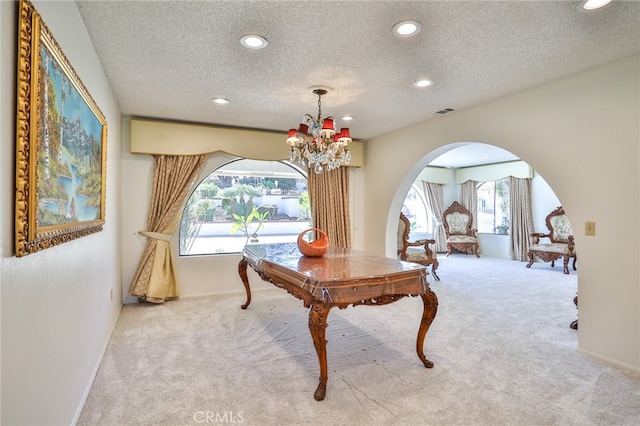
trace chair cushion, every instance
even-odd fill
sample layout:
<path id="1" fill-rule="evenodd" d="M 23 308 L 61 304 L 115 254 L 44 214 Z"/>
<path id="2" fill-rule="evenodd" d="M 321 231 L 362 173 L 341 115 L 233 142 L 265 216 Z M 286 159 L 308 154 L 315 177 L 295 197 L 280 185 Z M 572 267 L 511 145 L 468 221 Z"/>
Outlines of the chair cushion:
<path id="1" fill-rule="evenodd" d="M 562 254 L 574 254 L 575 252 L 571 252 L 568 247 L 568 244 L 564 243 L 549 243 L 545 244 L 532 244 L 528 250 L 535 251 L 548 252 Z"/>
<path id="2" fill-rule="evenodd" d="M 447 243 L 476 243 L 478 242 L 477 238 L 469 236 L 463 235 L 450 235 L 448 239 L 447 238 Z"/>
<path id="3" fill-rule="evenodd" d="M 406 252 L 407 256 L 406 260 L 412 262 L 416 262 L 423 261 L 429 259 L 426 254 L 424 248 L 408 247 Z M 431 259 L 436 259 L 436 254 L 434 251 Z"/>

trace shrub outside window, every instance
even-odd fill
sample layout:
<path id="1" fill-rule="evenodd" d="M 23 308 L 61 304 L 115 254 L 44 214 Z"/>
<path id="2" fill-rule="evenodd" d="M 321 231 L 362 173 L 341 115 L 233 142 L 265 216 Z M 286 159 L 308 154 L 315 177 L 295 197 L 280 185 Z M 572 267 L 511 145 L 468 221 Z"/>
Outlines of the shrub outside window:
<path id="1" fill-rule="evenodd" d="M 214 171 L 199 183 L 188 200 L 182 214 L 179 232 L 179 250 L 180 256 L 235 253 L 240 253 L 246 244 L 285 242 L 295 242 L 299 233 L 310 227 L 310 209 L 306 176 L 298 169 L 284 162 L 240 159 L 225 164 Z"/>
<path id="2" fill-rule="evenodd" d="M 509 180 L 506 178 L 500 180 L 480 183 L 477 188 L 477 218 L 478 232 L 503 235 L 508 235 L 509 225 L 509 207 L 510 203 L 509 196 Z"/>

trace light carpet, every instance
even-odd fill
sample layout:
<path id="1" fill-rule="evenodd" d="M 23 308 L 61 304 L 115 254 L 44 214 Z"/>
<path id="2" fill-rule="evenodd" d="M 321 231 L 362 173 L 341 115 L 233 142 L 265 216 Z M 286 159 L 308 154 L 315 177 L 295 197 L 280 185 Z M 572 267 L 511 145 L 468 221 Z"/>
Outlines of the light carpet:
<path id="1" fill-rule="evenodd" d="M 610 366 L 577 352 L 577 331 L 568 328 L 578 313 L 572 301 L 577 289 L 576 273 L 564 275 L 561 267 L 538 262 L 529 270 L 524 263 L 503 259 L 459 254 L 440 259 L 439 281 L 429 281 L 439 300 L 439 310 L 425 341 L 425 356 L 436 364 L 431 370 L 424 367 L 415 353 L 415 341 L 422 312 L 421 298 L 405 298 L 391 305 L 351 307 L 345 310 L 331 309 L 327 327 L 329 377 L 326 400 L 319 402 L 312 397 L 318 382 L 319 366 L 308 328 L 308 309 L 282 289 L 256 291 L 248 310 L 240 310 L 245 294 L 238 278 L 239 294 L 184 299 L 159 305 L 127 305 L 123 309 L 81 416 L 78 425 L 182 425 L 236 423 L 251 425 L 409 425 L 640 425 L 640 375 Z"/>

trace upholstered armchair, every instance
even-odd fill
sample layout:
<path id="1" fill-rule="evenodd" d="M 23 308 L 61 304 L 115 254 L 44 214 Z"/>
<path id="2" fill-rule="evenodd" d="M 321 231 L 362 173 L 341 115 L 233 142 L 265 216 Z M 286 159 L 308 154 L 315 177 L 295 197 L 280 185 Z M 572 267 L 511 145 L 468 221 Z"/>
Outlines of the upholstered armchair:
<path id="1" fill-rule="evenodd" d="M 467 209 L 456 201 L 452 205 L 447 208 L 443 214 L 443 222 L 445 229 L 446 236 L 447 256 L 451 254 L 452 248 L 466 252 L 467 249 L 471 249 L 474 254 L 479 258 L 479 245 L 476 230 L 472 228 L 473 216 Z"/>
<path id="2" fill-rule="evenodd" d="M 430 244 L 435 244 L 435 240 L 431 239 L 425 239 L 414 241 L 409 241 L 410 223 L 408 219 L 404 214 L 400 213 L 400 218 L 398 226 L 397 245 L 397 249 L 398 257 L 402 260 L 421 264 L 425 266 L 431 265 L 431 272 L 435 280 L 440 280 L 436 272 L 439 265 L 436 252 L 429 247 Z"/>
<path id="3" fill-rule="evenodd" d="M 573 257 L 573 262 L 572 266 L 575 271 L 577 258 L 571 226 L 562 206 L 560 206 L 550 213 L 545 220 L 549 233 L 531 233 L 531 244 L 528 252 L 529 262 L 525 267 L 530 268 L 537 257 L 545 262 L 550 262 L 553 268 L 556 259 L 563 258 L 564 268 L 564 273 L 569 275 L 569 260 Z M 539 242 L 541 238 L 547 238 L 550 242 L 543 243 Z"/>

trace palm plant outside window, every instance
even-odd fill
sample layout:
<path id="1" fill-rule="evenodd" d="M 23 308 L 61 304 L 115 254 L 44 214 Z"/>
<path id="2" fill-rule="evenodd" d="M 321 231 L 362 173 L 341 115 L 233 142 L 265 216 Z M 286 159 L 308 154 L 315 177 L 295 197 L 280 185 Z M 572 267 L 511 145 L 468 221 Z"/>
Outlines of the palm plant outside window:
<path id="1" fill-rule="evenodd" d="M 230 162 L 218 168 L 200 182 L 187 201 L 181 218 L 179 244 L 180 256 L 197 255 L 239 253 L 248 244 L 278 242 L 295 242 L 299 233 L 310 227 L 310 209 L 306 176 L 298 169 L 284 162 L 241 159 Z"/>

